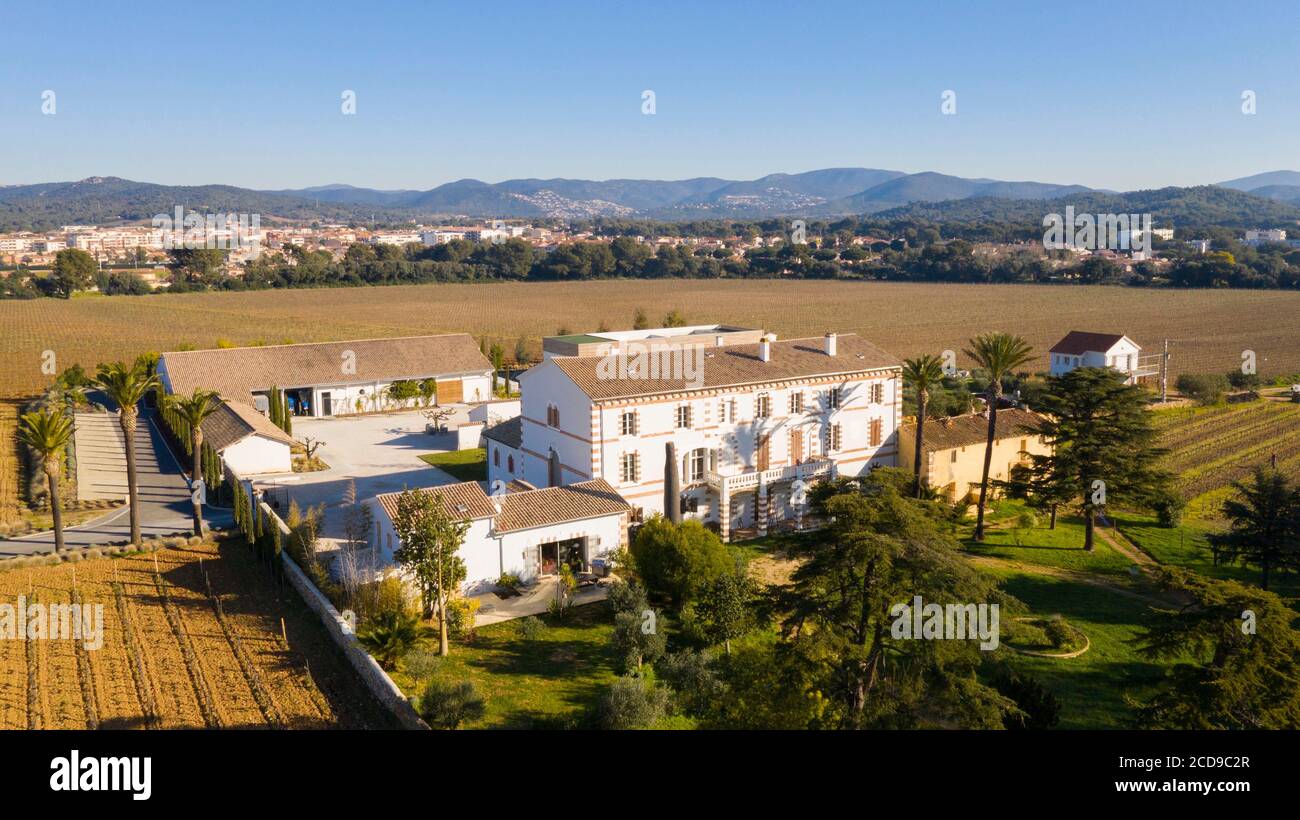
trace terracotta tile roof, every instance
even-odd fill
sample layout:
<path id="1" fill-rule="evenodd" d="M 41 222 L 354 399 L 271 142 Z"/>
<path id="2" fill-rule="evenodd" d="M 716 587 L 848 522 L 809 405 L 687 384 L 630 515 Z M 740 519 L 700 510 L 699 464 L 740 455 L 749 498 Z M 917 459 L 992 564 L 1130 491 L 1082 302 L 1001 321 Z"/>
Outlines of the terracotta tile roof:
<path id="1" fill-rule="evenodd" d="M 941 419 L 927 419 L 924 432 L 923 450 L 930 452 L 942 451 L 961 447 L 985 444 L 987 440 L 988 418 L 980 413 Z M 1031 411 L 1018 408 L 1004 408 L 998 410 L 995 434 L 997 440 L 1031 435 L 1034 429 L 1045 417 Z M 898 433 L 900 440 L 915 441 L 916 423 L 901 424 Z"/>
<path id="2" fill-rule="evenodd" d="M 515 416 L 484 430 L 482 435 L 513 449 L 519 449 L 522 444 L 522 416 Z"/>
<path id="3" fill-rule="evenodd" d="M 496 522 L 496 531 L 507 532 L 607 515 L 625 513 L 631 508 L 604 478 L 589 481 L 568 485 L 506 494 L 498 497 L 502 508 Z"/>
<path id="4" fill-rule="evenodd" d="M 1064 338 L 1051 348 L 1049 352 L 1073 355 L 1081 355 L 1088 352 L 1106 352 L 1125 337 L 1121 334 L 1111 334 L 1076 331 L 1070 331 Z"/>
<path id="5" fill-rule="evenodd" d="M 490 517 L 495 514 L 495 507 L 478 482 L 469 481 L 420 489 L 418 492 L 439 498 L 446 513 L 453 518 L 476 520 Z M 398 507 L 397 502 L 402 492 L 393 492 L 375 496 L 391 520 L 396 520 Z"/>
<path id="6" fill-rule="evenodd" d="M 901 367 L 901 361 L 854 334 L 844 333 L 837 336 L 837 356 L 831 357 L 824 352 L 822 337 L 772 342 L 770 360 L 764 363 L 759 356 L 760 344 L 740 344 L 705 348 L 701 389 L 739 386 L 791 379 L 854 374 L 869 370 Z M 598 370 L 602 357 L 556 357 L 549 360 L 572 380 L 593 400 L 636 397 L 698 389 L 683 379 L 635 379 L 601 378 Z"/>
<path id="7" fill-rule="evenodd" d="M 253 407 L 241 402 L 223 401 L 217 410 L 204 420 L 201 426 L 205 442 L 209 443 L 218 453 L 252 435 L 259 435 L 277 442 L 293 445 L 296 441 Z"/>
<path id="8" fill-rule="evenodd" d="M 395 380 L 471 373 L 488 372 L 492 367 L 468 333 L 427 336 L 190 351 L 175 351 L 162 354 L 162 362 L 173 393 L 189 394 L 196 388 L 216 391 L 226 398 L 251 404 L 253 391 L 265 391 L 276 385 L 282 388 Z M 344 374 L 341 367 L 345 350 L 355 354 L 355 373 Z"/>
<path id="9" fill-rule="evenodd" d="M 422 489 L 417 492 L 440 497 L 447 515 L 474 520 L 496 516 L 496 529 L 500 532 L 508 532 L 608 515 L 626 513 L 631 508 L 605 479 L 598 479 L 566 486 L 511 492 L 497 497 L 502 511 L 497 515 L 493 502 L 477 482 L 465 482 Z M 381 494 L 376 497 L 391 520 L 396 520 L 399 492 Z"/>

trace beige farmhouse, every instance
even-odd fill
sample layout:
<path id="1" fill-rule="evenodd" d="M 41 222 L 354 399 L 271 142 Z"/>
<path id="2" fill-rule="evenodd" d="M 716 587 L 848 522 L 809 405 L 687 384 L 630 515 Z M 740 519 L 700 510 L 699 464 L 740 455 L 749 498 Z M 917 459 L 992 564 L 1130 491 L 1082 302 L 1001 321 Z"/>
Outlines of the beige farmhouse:
<path id="1" fill-rule="evenodd" d="M 937 489 L 951 502 L 978 493 L 987 441 L 988 417 L 981 412 L 957 417 L 927 420 L 924 429 L 922 473 L 928 486 Z M 1045 455 L 1051 452 L 1050 444 L 1032 431 L 1043 420 L 1040 415 L 1024 409 L 1008 408 L 998 411 L 994 445 L 990 469 L 990 480 L 1006 480 L 1013 466 L 1028 463 L 1030 454 Z M 910 471 L 914 467 L 916 448 L 916 422 L 902 424 L 899 430 L 899 464 Z"/>

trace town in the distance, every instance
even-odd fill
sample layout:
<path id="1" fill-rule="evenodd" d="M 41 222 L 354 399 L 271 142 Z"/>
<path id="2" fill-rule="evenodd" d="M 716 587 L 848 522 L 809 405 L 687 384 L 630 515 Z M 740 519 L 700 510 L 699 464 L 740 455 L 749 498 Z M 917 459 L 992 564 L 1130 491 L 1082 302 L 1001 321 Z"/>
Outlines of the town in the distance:
<path id="1" fill-rule="evenodd" d="M 344 811 L 468 794 L 495 805 L 532 792 L 573 807 L 661 788 L 704 766 L 798 768 L 800 781 L 868 783 L 883 795 L 1051 806 L 1136 790 L 1208 795 L 1216 808 L 1286 790 L 1291 731 L 1300 730 L 1300 82 L 1295 67 L 1300 4 L 1260 0 L 1252 12 L 1183 0 L 1085 10 L 1134 31 L 1074 37 L 1059 5 L 955 2 L 544 4 L 499 0 L 482 10 L 396 0 L 359 10 L 228 0 L 200 20 L 179 8 L 50 0 L 6 8 L 5 69 L 0 74 L 0 710 L 0 731 L 25 732 L 1 754 L 16 796 L 29 785 L 49 801 L 119 799 Z M 184 37 L 152 36 L 162 19 L 185 27 Z M 759 792 L 744 775 L 721 799 Z"/>

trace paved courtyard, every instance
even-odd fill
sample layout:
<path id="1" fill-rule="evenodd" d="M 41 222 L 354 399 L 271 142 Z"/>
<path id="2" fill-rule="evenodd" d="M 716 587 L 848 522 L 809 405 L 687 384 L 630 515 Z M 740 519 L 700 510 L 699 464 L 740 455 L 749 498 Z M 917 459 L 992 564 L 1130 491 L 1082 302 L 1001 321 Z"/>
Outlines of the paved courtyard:
<path id="1" fill-rule="evenodd" d="M 472 596 L 480 605 L 475 617 L 475 626 L 479 627 L 523 617 L 546 614 L 559 589 L 559 580 L 552 576 L 543 578 L 531 586 L 524 589 L 521 595 L 503 599 L 492 591 Z M 614 579 L 608 578 L 595 585 L 583 587 L 574 591 L 571 602 L 575 607 L 605 600 L 608 596 L 609 585 Z"/>
<path id="2" fill-rule="evenodd" d="M 322 536 L 325 541 L 343 538 L 341 505 L 349 480 L 355 481 L 358 500 L 383 493 L 455 483 L 456 479 L 443 471 L 421 461 L 419 456 L 454 449 L 455 435 L 431 435 L 423 431 L 427 420 L 418 410 L 390 414 L 326 418 L 294 418 L 292 435 L 300 441 L 309 438 L 323 443 L 315 454 L 330 467 L 325 471 L 258 477 L 254 483 L 279 503 L 279 513 L 284 516 L 292 499 L 302 507 L 325 504 L 326 512 Z M 458 419 L 454 417 L 449 422 L 454 426 L 465 418 Z"/>

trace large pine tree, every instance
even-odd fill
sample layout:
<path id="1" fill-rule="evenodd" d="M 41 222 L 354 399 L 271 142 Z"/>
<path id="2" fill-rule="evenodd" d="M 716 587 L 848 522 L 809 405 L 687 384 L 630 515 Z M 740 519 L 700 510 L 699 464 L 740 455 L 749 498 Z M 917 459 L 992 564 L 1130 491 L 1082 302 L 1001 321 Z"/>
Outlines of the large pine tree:
<path id="1" fill-rule="evenodd" d="M 1093 550 L 1096 516 L 1114 502 L 1148 507 L 1169 484 L 1169 475 L 1156 467 L 1156 461 L 1164 452 L 1156 446 L 1156 435 L 1146 408 L 1147 394 L 1141 387 L 1125 384 L 1125 375 L 1108 368 L 1079 368 L 1061 376 L 1050 378 L 1039 407 L 1046 417 L 1036 430 L 1052 447 L 1050 455 L 1030 455 L 1030 492 L 1049 502 L 1058 501 L 1076 506 L 1085 522 L 1085 550 Z"/>

